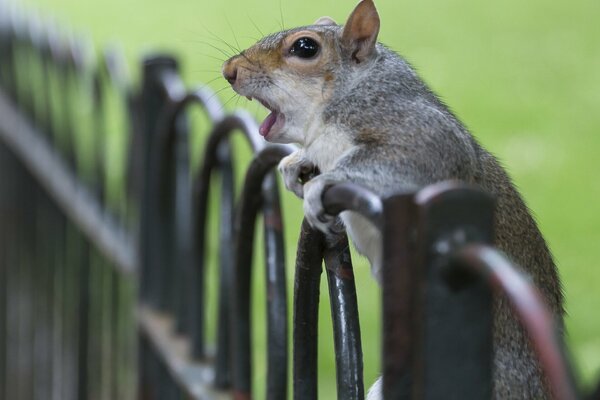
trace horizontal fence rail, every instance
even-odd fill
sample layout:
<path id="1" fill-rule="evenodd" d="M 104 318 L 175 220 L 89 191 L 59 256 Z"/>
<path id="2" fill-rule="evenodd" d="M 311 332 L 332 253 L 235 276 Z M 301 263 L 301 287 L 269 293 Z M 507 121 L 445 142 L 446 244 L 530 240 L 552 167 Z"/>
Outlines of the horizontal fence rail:
<path id="1" fill-rule="evenodd" d="M 118 50 L 95 55 L 87 43 L 63 35 L 57 29 L 0 4 L 0 343 L 0 399 L 182 399 L 251 399 L 255 394 L 252 339 L 253 325 L 251 285 L 256 224 L 262 216 L 267 335 L 265 392 L 268 399 L 316 399 L 318 394 L 318 317 L 321 275 L 325 269 L 333 328 L 338 400 L 364 399 L 365 393 L 358 302 L 346 233 L 324 235 L 303 222 L 297 247 L 292 306 L 288 305 L 283 221 L 278 180 L 274 170 L 281 159 L 295 150 L 294 146 L 265 144 L 252 117 L 243 111 L 227 113 L 213 92 L 204 87 L 189 89 L 181 81 L 176 60 L 168 55 L 156 55 L 143 60 L 139 88 L 131 84 Z M 382 232 L 384 261 L 382 285 L 382 383 L 384 399 L 437 398 L 482 399 L 492 397 L 492 309 L 494 296 L 505 296 L 531 340 L 553 397 L 560 400 L 580 397 L 551 314 L 523 272 L 493 247 L 494 200 L 478 189 L 456 182 L 444 182 L 421 189 L 384 198 L 349 182 L 329 187 L 322 197 L 327 214 L 359 213 Z M 194 169 L 190 160 L 191 108 L 202 110 L 209 126 L 198 167 Z M 236 185 L 235 163 L 239 162 L 232 145 L 232 135 L 243 136 L 252 155 L 240 185 Z M 218 238 L 217 263 L 208 263 L 211 238 Z M 208 342 L 208 326 L 216 327 L 215 343 Z M 218 219 L 218 232 L 208 230 L 210 218 Z M 218 197 L 218 211 L 208 209 L 211 197 Z M 209 268 L 216 268 L 217 282 L 209 280 Z M 210 285 L 218 287 L 215 298 L 208 297 Z M 216 304 L 214 322 L 206 310 Z"/>

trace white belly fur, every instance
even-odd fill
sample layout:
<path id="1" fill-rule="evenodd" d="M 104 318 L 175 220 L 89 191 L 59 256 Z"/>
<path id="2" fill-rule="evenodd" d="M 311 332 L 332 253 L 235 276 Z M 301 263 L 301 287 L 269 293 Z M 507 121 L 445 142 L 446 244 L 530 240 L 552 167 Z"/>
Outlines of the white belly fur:
<path id="1" fill-rule="evenodd" d="M 382 247 L 382 239 L 381 234 L 378 229 L 365 218 L 359 214 L 348 211 L 340 213 L 349 236 L 360 254 L 366 256 L 371 265 L 371 271 L 374 278 L 381 284 Z"/>

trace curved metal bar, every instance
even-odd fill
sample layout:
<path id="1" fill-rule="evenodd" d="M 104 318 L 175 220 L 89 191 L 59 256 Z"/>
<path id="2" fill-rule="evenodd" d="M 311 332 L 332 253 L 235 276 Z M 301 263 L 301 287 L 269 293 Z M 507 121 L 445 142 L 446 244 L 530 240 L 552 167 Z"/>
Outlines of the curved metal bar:
<path id="1" fill-rule="evenodd" d="M 122 92 L 124 97 L 127 94 L 130 83 L 128 78 L 128 74 L 126 65 L 122 51 L 119 49 L 112 47 L 104 50 L 103 55 L 101 59 L 102 61 L 101 65 L 109 81 L 114 87 Z"/>
<path id="2" fill-rule="evenodd" d="M 231 150 L 229 141 L 224 141 L 219 148 L 219 170 L 221 185 L 219 228 L 220 241 L 219 248 L 219 287 L 216 355 L 215 353 L 214 367 L 215 373 L 214 386 L 218 388 L 227 388 L 231 386 L 231 342 L 230 338 L 231 326 L 231 317 L 230 319 L 232 285 L 235 278 L 234 273 L 234 266 L 235 258 L 230 245 L 235 242 L 234 222 L 235 214 L 235 185 Z M 201 288 L 192 292 L 196 299 L 196 307 L 198 311 L 191 321 L 197 318 L 204 318 L 204 276 L 200 276 L 196 288 Z M 196 340 L 201 341 L 204 336 L 199 336 Z"/>
<path id="3" fill-rule="evenodd" d="M 328 281 L 331 312 L 333 323 L 334 341 L 336 360 L 337 398 L 345 400 L 360 400 L 364 399 L 363 364 L 361 338 L 356 291 L 348 240 L 346 234 L 342 234 L 335 237 L 327 237 L 323 256 L 325 263 Z"/>
<path id="4" fill-rule="evenodd" d="M 183 106 L 184 107 L 188 106 L 189 104 L 196 103 L 200 105 L 206 113 L 212 123 L 222 120 L 224 116 L 223 107 L 213 91 L 205 87 L 199 87 L 192 90 L 186 95 Z"/>
<path id="5" fill-rule="evenodd" d="M 453 257 L 456 262 L 483 277 L 490 283 L 494 290 L 506 296 L 519 319 L 528 333 L 534 350 L 538 357 L 542 369 L 548 379 L 549 388 L 555 399 L 560 400 L 566 400 L 577 399 L 576 389 L 567 358 L 564 353 L 553 316 L 546 306 L 540 293 L 514 265 L 502 254 L 497 250 L 489 246 L 476 244 L 466 246 L 457 251 Z"/>
<path id="6" fill-rule="evenodd" d="M 258 133 L 258 127 L 250 115 L 246 113 L 237 113 L 225 117 L 215 123 L 205 146 L 200 169 L 193 183 L 192 190 L 192 226 L 194 242 L 192 246 L 195 273 L 199 285 L 203 285 L 205 249 L 206 245 L 206 228 L 210 182 L 212 171 L 219 167 L 220 161 L 218 155 L 220 145 L 229 145 L 226 140 L 233 131 L 241 130 L 250 143 L 251 147 L 255 152 L 264 146 L 263 142 Z M 194 356 L 201 358 L 205 356 L 204 339 L 204 321 L 203 316 L 199 314 L 194 319 L 194 324 L 192 328 L 192 349 Z M 214 97 L 197 92 L 187 97 L 189 104 L 199 101 L 201 105 L 210 104 L 210 109 L 214 111 L 216 107 Z M 216 369 L 217 381 L 228 382 L 228 371 L 224 369 Z M 224 304 L 221 312 L 229 312 Z M 200 286 L 200 293 L 202 293 L 202 286 Z M 203 301 L 199 297 L 196 301 Z M 228 334 L 223 332 L 218 335 Z"/>
<path id="7" fill-rule="evenodd" d="M 222 118 L 222 114 L 220 104 L 207 89 L 182 94 L 182 85 L 175 73 L 168 73 L 160 76 L 159 80 L 168 99 L 162 116 L 157 124 L 158 128 L 155 136 L 153 168 L 158 168 L 158 184 L 160 188 L 172 181 L 171 177 L 173 167 L 178 171 L 176 188 L 166 188 L 160 189 L 162 193 L 174 193 L 176 197 L 171 204 L 177 206 L 174 212 L 178 215 L 176 219 L 179 226 L 186 225 L 184 232 L 191 232 L 190 217 L 184 214 L 193 209 L 187 204 L 192 194 L 187 195 L 188 189 L 182 189 L 182 185 L 186 187 L 189 177 L 181 175 L 188 170 L 188 134 L 187 121 L 183 120 L 184 114 L 190 106 L 198 103 L 214 124 L 214 118 Z M 174 264 L 181 266 L 179 284 L 186 289 L 183 293 L 175 292 L 179 299 L 176 305 L 179 325 L 178 329 L 181 333 L 190 331 L 194 344 L 194 356 L 204 357 L 203 341 L 204 342 L 203 271 L 203 256 L 196 257 L 196 261 L 202 265 L 196 271 L 192 266 L 192 244 L 188 239 L 193 235 L 184 233 L 175 226 L 172 230 L 175 247 L 173 255 L 181 258 Z M 222 156 L 215 155 L 215 164 L 226 176 L 231 170 L 231 158 L 222 154 L 229 154 L 228 142 L 220 143 L 215 151 Z M 223 199 L 224 202 L 233 204 L 233 190 L 231 186 L 226 192 L 227 199 Z M 174 152 L 179 153 L 176 158 Z M 185 167 L 181 164 L 184 160 Z"/>
<path id="8" fill-rule="evenodd" d="M 322 259 L 324 248 L 324 236 L 321 232 L 313 229 L 305 219 L 302 224 L 297 249 L 294 286 L 293 323 L 293 400 L 312 400 L 318 398 L 318 315 L 320 291 L 320 282 L 322 270 Z"/>
<path id="9" fill-rule="evenodd" d="M 323 203 L 327 214 L 336 215 L 343 211 L 353 211 L 358 213 L 370 220 L 375 226 L 381 229 L 382 225 L 383 209 L 383 205 L 380 197 L 371 191 L 359 185 L 352 183 L 341 183 L 332 186 L 326 189 L 323 194 Z"/>
<path id="10" fill-rule="evenodd" d="M 154 168 L 158 168 L 158 186 L 163 202 L 171 192 L 175 197 L 164 205 L 175 209 L 164 215 L 167 231 L 172 233 L 173 242 L 167 252 L 172 262 L 166 263 L 180 266 L 180 271 L 175 271 L 176 279 L 180 287 L 187 287 L 192 282 L 198 282 L 183 292 L 171 290 L 172 294 L 178 298 L 176 306 L 179 324 L 178 329 L 182 333 L 192 330 L 195 344 L 203 342 L 203 306 L 203 266 L 192 272 L 191 259 L 191 243 L 188 238 L 192 236 L 184 232 L 191 231 L 191 227 L 187 227 L 190 219 L 186 212 L 192 208 L 188 203 L 190 196 L 187 189 L 189 160 L 187 151 L 188 135 L 187 122 L 182 119 L 188 107 L 198 103 L 212 120 L 223 116 L 219 103 L 207 89 L 201 89 L 185 94 L 181 93 L 183 86 L 175 72 L 162 74 L 158 79 L 167 100 L 166 109 L 159 123 L 155 137 L 155 158 L 152 164 Z M 230 153 L 228 142 L 217 144 L 216 166 L 221 170 L 225 180 L 232 179 L 231 157 L 222 155 Z M 233 204 L 233 182 L 227 185 L 224 181 L 223 195 L 227 197 L 223 202 Z M 228 349 L 219 347 L 217 356 L 222 362 L 218 365 L 223 365 Z M 227 373 L 217 374 L 217 385 L 224 386 L 229 379 L 223 376 Z M 194 348 L 196 356 L 203 357 L 203 344 Z M 227 270 L 226 257 L 222 257 L 222 269 Z M 229 286 L 230 284 L 221 279 L 221 286 Z M 224 287 L 223 293 L 229 293 L 228 287 Z M 224 335 L 219 335 L 222 345 Z M 225 320 L 224 316 L 219 315 L 219 320 Z M 178 182 L 171 188 L 173 180 Z M 225 312 L 230 308 L 224 304 Z M 188 308 L 189 302 L 195 305 Z M 228 328 L 222 325 L 222 330 Z M 224 367 L 219 371 L 228 369 Z M 175 180 L 171 175 L 175 174 Z M 226 275 L 227 271 L 221 271 Z M 170 215 L 174 212 L 176 216 Z M 222 300 L 227 301 L 226 297 Z"/>
<path id="11" fill-rule="evenodd" d="M 281 159 L 292 152 L 294 148 L 288 145 L 271 145 L 257 153 L 247 170 L 242 191 L 236 221 L 235 264 L 234 302 L 231 314 L 232 319 L 234 360 L 233 369 L 234 396 L 238 399 L 249 399 L 251 395 L 251 340 L 250 317 L 250 281 L 256 217 L 260 207 L 264 206 L 265 225 L 268 250 L 267 267 L 269 295 L 269 338 L 278 346 L 270 346 L 268 357 L 268 399 L 277 399 L 285 397 L 287 390 L 287 370 L 281 366 L 287 365 L 287 325 L 286 299 L 285 277 L 283 266 L 283 248 L 281 220 L 279 209 L 277 188 L 273 175 L 266 176 Z"/>

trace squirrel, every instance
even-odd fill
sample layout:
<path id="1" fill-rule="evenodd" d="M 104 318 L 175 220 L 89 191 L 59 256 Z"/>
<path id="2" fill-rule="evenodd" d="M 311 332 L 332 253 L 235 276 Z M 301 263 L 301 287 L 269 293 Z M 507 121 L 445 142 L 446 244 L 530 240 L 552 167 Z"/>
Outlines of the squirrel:
<path id="1" fill-rule="evenodd" d="M 300 148 L 282 160 L 279 167 L 287 188 L 303 199 L 305 217 L 312 226 L 327 233 L 336 223 L 336 218 L 323 212 L 322 193 L 330 185 L 348 181 L 362 185 L 382 197 L 406 190 L 416 190 L 433 183 L 446 180 L 460 180 L 480 187 L 497 198 L 495 244 L 517 264 L 524 267 L 542 293 L 562 330 L 563 301 L 558 272 L 546 243 L 524 201 L 497 159 L 483 148 L 458 119 L 419 77 L 411 66 L 399 55 L 377 42 L 381 19 L 372 0 L 361 0 L 342 26 L 328 17 L 319 18 L 314 24 L 269 35 L 224 63 L 223 74 L 237 93 L 259 102 L 271 112 L 259 127 L 260 134 L 271 143 L 297 143 Z M 525 333 L 502 297 L 494 302 L 493 342 L 494 346 L 493 395 L 495 399 L 541 399 L 551 397 Z M 350 212 L 343 212 L 340 217 L 357 250 L 369 259 L 374 277 L 379 280 L 382 264 L 382 245 L 380 232 L 363 218 Z M 367 394 L 370 400 L 382 398 L 380 379 Z M 320 173 L 304 183 L 299 180 L 303 173 L 317 168 Z"/>

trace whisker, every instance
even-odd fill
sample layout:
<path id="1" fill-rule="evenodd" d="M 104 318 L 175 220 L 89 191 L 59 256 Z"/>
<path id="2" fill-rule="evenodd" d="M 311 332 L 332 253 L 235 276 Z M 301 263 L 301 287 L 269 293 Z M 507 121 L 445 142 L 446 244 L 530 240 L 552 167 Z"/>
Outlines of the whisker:
<path id="1" fill-rule="evenodd" d="M 224 63 L 227 59 L 223 59 L 206 53 L 195 53 L 201 56 L 211 58 L 216 60 L 220 62 L 220 63 Z"/>
<path id="2" fill-rule="evenodd" d="M 223 78 L 222 76 L 218 76 L 214 78 L 209 80 L 209 81 L 204 82 L 204 85 L 207 85 L 220 79 L 224 79 Z"/>
<path id="3" fill-rule="evenodd" d="M 230 58 L 234 55 L 227 52 L 223 49 L 208 42 L 204 41 L 198 41 L 196 42 L 201 43 L 210 47 L 218 51 L 224 55 L 228 60 Z"/>
<path id="4" fill-rule="evenodd" d="M 234 54 L 237 54 L 241 52 L 241 50 L 238 44 L 238 48 L 235 47 L 226 41 L 224 39 L 205 28 L 205 29 L 209 35 L 210 34 L 213 38 L 213 40 L 215 40 L 223 44 L 229 48 Z"/>
<path id="5" fill-rule="evenodd" d="M 259 33 L 261 38 L 266 36 L 263 33 L 253 19 L 247 14 L 247 18 L 249 19 L 251 23 L 258 32 Z"/>
<path id="6" fill-rule="evenodd" d="M 285 30 L 284 26 L 285 26 L 283 13 L 282 6 L 282 0 L 279 0 L 279 8 L 281 23 L 281 29 L 282 31 Z"/>
<path id="7" fill-rule="evenodd" d="M 230 97 L 227 101 L 222 104 L 221 109 L 222 110 L 224 110 L 226 106 L 233 98 L 238 97 L 239 99 L 239 97 L 236 92 L 235 94 Z"/>
<path id="8" fill-rule="evenodd" d="M 224 90 L 231 88 L 229 86 L 225 86 L 215 91 L 214 92 L 211 96 L 208 97 L 207 101 L 212 99 L 212 98 L 216 96 Z"/>
<path id="9" fill-rule="evenodd" d="M 227 24 L 231 31 L 234 37 L 234 39 L 238 49 L 237 53 L 241 53 L 241 49 L 240 51 L 241 46 L 240 46 L 238 41 L 234 30 L 228 18 L 226 17 L 225 19 Z"/>

